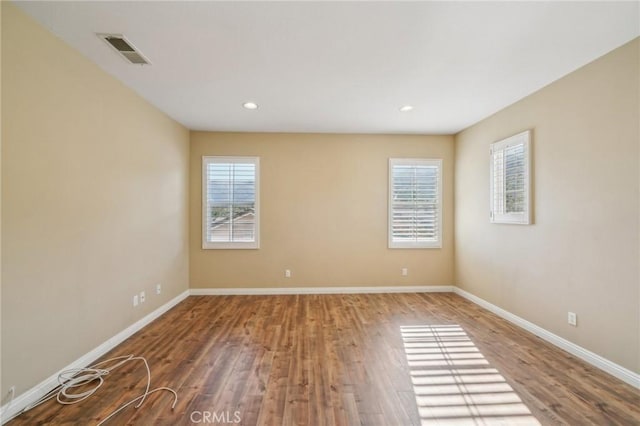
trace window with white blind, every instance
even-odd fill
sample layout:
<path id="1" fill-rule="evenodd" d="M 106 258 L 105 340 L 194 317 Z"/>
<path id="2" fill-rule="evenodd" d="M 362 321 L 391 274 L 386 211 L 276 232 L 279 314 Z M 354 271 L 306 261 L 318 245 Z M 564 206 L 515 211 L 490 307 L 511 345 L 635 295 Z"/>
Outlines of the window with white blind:
<path id="1" fill-rule="evenodd" d="M 442 248 L 442 159 L 397 159 L 391 158 L 389 162 L 389 248 Z"/>
<path id="2" fill-rule="evenodd" d="M 493 223 L 524 224 L 531 224 L 530 175 L 530 131 L 526 131 L 492 144 L 490 148 L 490 220 Z"/>
<path id="3" fill-rule="evenodd" d="M 259 248 L 259 157 L 203 157 L 203 249 L 254 249 Z"/>

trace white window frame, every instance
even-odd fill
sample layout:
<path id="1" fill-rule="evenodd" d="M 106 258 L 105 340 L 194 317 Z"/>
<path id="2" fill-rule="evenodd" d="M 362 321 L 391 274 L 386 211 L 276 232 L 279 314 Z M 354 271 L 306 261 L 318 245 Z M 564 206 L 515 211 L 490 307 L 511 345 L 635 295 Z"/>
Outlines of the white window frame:
<path id="1" fill-rule="evenodd" d="M 442 159 L 404 158 L 389 158 L 388 219 L 388 247 L 391 249 L 419 249 L 442 248 L 442 233 L 443 211 L 442 194 L 443 176 Z M 437 210 L 438 214 L 437 223 L 437 236 L 435 241 L 394 241 L 393 230 L 393 189 L 394 185 L 393 168 L 397 165 L 430 166 L 436 166 L 438 171 L 437 204 Z"/>
<path id="2" fill-rule="evenodd" d="M 260 249 L 260 157 L 236 156 L 202 156 L 202 249 Z M 207 165 L 213 163 L 220 163 L 225 164 L 230 163 L 251 164 L 255 164 L 255 236 L 254 241 L 212 242 L 207 241 L 207 189 L 208 184 L 207 173 Z"/>
<path id="3" fill-rule="evenodd" d="M 531 157 L 530 153 L 531 137 L 531 130 L 520 133 L 496 142 L 490 145 L 490 222 L 504 224 L 531 224 L 531 212 L 532 204 L 530 183 L 531 169 Z M 498 154 L 503 153 L 506 149 L 522 144 L 524 148 L 524 177 L 522 189 L 524 192 L 524 210 L 521 212 L 512 212 L 508 213 L 500 210 L 505 210 L 504 204 L 502 209 L 496 209 L 497 200 L 504 200 L 502 204 L 506 203 L 505 188 L 504 189 L 505 180 L 501 180 L 502 184 L 499 186 L 495 174 L 496 163 Z"/>

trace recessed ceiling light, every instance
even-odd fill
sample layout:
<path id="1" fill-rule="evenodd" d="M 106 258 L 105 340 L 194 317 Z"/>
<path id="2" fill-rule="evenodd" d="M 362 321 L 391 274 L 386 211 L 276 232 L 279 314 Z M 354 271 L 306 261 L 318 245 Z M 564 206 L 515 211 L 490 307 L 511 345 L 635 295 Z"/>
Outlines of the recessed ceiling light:
<path id="1" fill-rule="evenodd" d="M 409 105 L 403 105 L 405 106 L 401 106 L 399 109 L 400 112 L 408 112 L 412 110 L 413 110 L 413 106 Z"/>
<path id="2" fill-rule="evenodd" d="M 254 110 L 258 108 L 258 106 L 256 103 L 252 102 L 246 102 L 242 104 L 245 109 Z"/>

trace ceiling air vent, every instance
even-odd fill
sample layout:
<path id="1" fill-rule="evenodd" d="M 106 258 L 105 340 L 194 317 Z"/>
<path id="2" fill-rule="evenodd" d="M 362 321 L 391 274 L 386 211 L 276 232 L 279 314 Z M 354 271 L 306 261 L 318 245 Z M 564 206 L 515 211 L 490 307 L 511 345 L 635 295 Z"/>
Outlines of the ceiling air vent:
<path id="1" fill-rule="evenodd" d="M 133 64 L 144 65 L 151 63 L 122 35 L 116 34 L 96 34 L 129 62 Z"/>

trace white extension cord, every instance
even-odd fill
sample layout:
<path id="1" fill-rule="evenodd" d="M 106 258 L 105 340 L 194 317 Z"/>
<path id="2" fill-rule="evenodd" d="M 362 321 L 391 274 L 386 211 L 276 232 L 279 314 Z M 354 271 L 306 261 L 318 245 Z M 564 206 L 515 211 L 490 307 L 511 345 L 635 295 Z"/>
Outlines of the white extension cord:
<path id="1" fill-rule="evenodd" d="M 88 398 L 92 395 L 101 387 L 104 382 L 104 377 L 112 371 L 130 361 L 134 361 L 138 360 L 143 362 L 146 368 L 147 374 L 147 383 L 144 393 L 122 405 L 97 424 L 99 426 L 124 409 L 135 402 L 139 401 L 134 408 L 139 408 L 143 403 L 148 395 L 163 390 L 171 392 L 174 396 L 174 400 L 171 406 L 172 411 L 174 409 L 178 399 L 177 394 L 173 389 L 166 387 L 160 387 L 150 390 L 151 380 L 151 372 L 147 361 L 144 357 L 136 356 L 131 354 L 112 358 L 85 368 L 70 369 L 61 372 L 58 376 L 59 385 L 34 403 L 24 408 L 21 413 L 29 410 L 55 397 L 60 404 L 69 405 L 78 403 Z M 94 383 L 92 387 L 83 392 L 74 393 L 74 389 L 80 387 L 85 387 L 91 384 Z"/>

